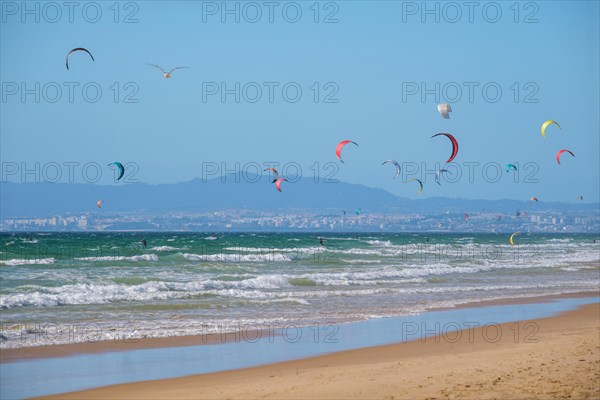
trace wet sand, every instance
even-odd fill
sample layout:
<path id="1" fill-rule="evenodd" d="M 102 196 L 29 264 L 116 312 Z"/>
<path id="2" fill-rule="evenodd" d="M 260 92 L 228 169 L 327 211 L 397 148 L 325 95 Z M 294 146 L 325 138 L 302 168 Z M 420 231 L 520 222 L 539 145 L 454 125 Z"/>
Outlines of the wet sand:
<path id="1" fill-rule="evenodd" d="M 500 398 L 523 399 L 552 399 L 557 398 L 600 399 L 600 303 L 594 303 L 555 317 L 496 325 L 501 328 L 475 328 L 410 342 L 346 351 L 312 358 L 238 370 L 161 380 L 123 384 L 47 397 L 55 399 L 239 399 L 273 398 L 282 399 L 336 399 L 345 398 L 402 399 L 451 398 L 484 399 Z"/>

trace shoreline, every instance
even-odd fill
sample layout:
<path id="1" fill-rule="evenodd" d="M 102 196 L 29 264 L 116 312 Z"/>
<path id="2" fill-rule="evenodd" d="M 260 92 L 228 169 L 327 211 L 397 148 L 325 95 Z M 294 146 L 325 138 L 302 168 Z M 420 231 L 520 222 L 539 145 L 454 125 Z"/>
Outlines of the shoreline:
<path id="1" fill-rule="evenodd" d="M 180 399 L 203 398 L 381 398 L 389 399 L 422 398 L 597 398 L 600 394 L 600 347 L 598 343 L 600 328 L 600 302 L 595 302 L 550 317 L 528 320 L 522 324 L 511 322 L 499 324 L 500 336 L 487 333 L 485 326 L 440 335 L 424 337 L 413 341 L 349 350 L 260 366 L 172 378 L 120 384 L 44 397 L 55 399 L 146 399 L 161 398 Z M 526 328 L 532 324 L 537 328 L 533 337 Z"/>
<path id="2" fill-rule="evenodd" d="M 0 364 L 41 359 L 65 357 L 90 354 L 117 352 L 125 352 L 135 350 L 173 348 L 204 345 L 218 345 L 234 342 L 242 331 L 224 332 L 193 335 L 148 338 L 112 340 L 63 344 L 0 349 Z M 418 314 L 423 314 L 438 311 L 454 310 L 504 305 L 512 305 L 542 303 L 546 303 L 561 299 L 571 298 L 600 297 L 600 292 L 588 292 L 583 292 L 525 297 L 518 297 L 462 303 L 452 307 L 432 308 Z M 277 333 L 269 330 L 249 330 L 242 333 L 250 337 L 255 337 L 264 333 L 277 335 Z M 364 321 L 349 321 L 339 324 L 351 324 Z M 391 316 L 385 318 L 394 318 L 399 316 Z"/>

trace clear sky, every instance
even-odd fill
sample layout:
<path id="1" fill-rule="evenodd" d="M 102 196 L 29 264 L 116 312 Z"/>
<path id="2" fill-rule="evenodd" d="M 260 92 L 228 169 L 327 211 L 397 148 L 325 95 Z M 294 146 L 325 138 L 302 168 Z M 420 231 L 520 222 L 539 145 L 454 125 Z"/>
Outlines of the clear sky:
<path id="1" fill-rule="evenodd" d="M 329 176 L 348 182 L 383 188 L 403 197 L 416 198 L 416 187 L 401 182 L 429 170 L 422 197 L 437 196 L 495 199 L 507 198 L 573 202 L 578 194 L 588 201 L 599 201 L 600 179 L 599 74 L 599 3 L 595 1 L 487 2 L 429 2 L 425 11 L 423 2 L 365 1 L 321 2 L 227 2 L 231 14 L 224 13 L 224 2 L 168 1 L 121 2 L 117 12 L 113 2 L 80 3 L 71 11 L 61 3 L 26 3 L 34 14 L 26 14 L 22 2 L 1 2 L 0 62 L 2 87 L 0 152 L 5 176 L 8 162 L 33 169 L 34 163 L 96 162 L 104 168 L 103 182 L 108 182 L 110 161 L 133 162 L 140 168 L 135 178 L 148 183 L 174 183 L 202 176 L 203 164 L 216 163 L 234 171 L 236 163 L 298 163 L 304 176 Z M 455 161 L 463 172 L 457 182 L 435 185 L 432 171 L 442 166 L 452 150 L 446 137 L 429 138 L 440 131 L 455 134 L 461 147 Z M 417 174 L 394 179 L 393 166 L 380 164 L 386 159 L 397 159 L 406 170 L 417 167 Z M 335 145 L 344 138 L 356 141 L 361 147 L 345 149 L 343 165 L 334 157 Z M 65 68 L 65 54 L 74 47 L 85 47 L 95 55 L 93 63 L 84 52 L 72 55 L 69 70 Z M 145 64 L 154 63 L 164 67 L 189 66 L 165 80 L 159 70 Z M 442 119 L 436 110 L 438 102 L 449 102 L 453 110 L 450 119 Z M 504 170 L 506 163 L 518 163 L 520 170 L 517 184 Z M 539 127 L 547 119 L 555 119 L 563 129 L 551 125 L 544 140 Z M 560 167 L 554 157 L 559 149 L 570 149 L 577 157 L 564 155 Z M 103 91 L 97 102 L 92 102 L 97 87 Z M 232 91 L 221 99 L 222 84 Z M 239 102 L 235 102 L 235 85 L 239 83 Z M 494 182 L 498 165 L 504 173 Z M 73 86 L 73 102 L 69 101 L 69 85 Z M 24 87 L 33 91 L 22 98 Z M 298 87 L 303 94 L 294 102 Z M 293 176 L 293 166 L 284 171 Z M 487 179 L 482 170 L 487 163 Z"/>

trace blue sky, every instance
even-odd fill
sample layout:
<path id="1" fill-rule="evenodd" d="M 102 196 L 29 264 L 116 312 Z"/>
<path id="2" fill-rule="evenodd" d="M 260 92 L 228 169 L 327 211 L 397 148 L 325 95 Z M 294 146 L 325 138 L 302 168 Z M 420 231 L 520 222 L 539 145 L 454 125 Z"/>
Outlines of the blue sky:
<path id="1" fill-rule="evenodd" d="M 2 2 L 0 65 L 2 85 L 0 156 L 3 163 L 33 163 L 96 162 L 104 167 L 111 161 L 134 162 L 140 168 L 135 178 L 148 183 L 179 182 L 202 176 L 203 163 L 216 163 L 234 171 L 236 164 L 275 162 L 300 165 L 305 176 L 313 176 L 318 167 L 322 178 L 335 170 L 336 179 L 382 188 L 404 197 L 417 198 L 415 187 L 393 179 L 393 167 L 380 164 L 388 158 L 418 166 L 417 178 L 425 167 L 430 171 L 422 197 L 437 196 L 496 199 L 504 198 L 573 201 L 580 194 L 588 201 L 598 201 L 600 187 L 599 2 L 519 2 L 517 16 L 514 3 L 477 2 L 469 22 L 469 10 L 459 2 L 461 16 L 447 3 L 427 3 L 439 9 L 439 23 L 435 14 L 422 14 L 422 2 L 320 2 L 317 24 L 313 2 L 276 2 L 272 24 L 263 2 L 257 2 L 263 15 L 256 23 L 248 22 L 257 10 L 243 2 L 228 2 L 230 8 L 240 6 L 240 23 L 228 14 L 222 23 L 221 2 L 151 1 L 121 3 L 117 24 L 111 2 L 99 3 L 103 14 L 95 24 L 82 17 L 83 1 L 70 24 L 66 7 L 55 23 L 48 22 L 56 13 L 40 4 L 40 23 L 31 14 L 22 22 L 21 2 Z M 456 161 L 463 174 L 455 183 L 434 184 L 432 172 L 450 156 L 450 143 L 444 138 L 429 138 L 437 132 L 451 132 L 461 144 Z M 240 103 L 230 94 L 223 103 L 219 95 L 206 95 L 206 87 L 223 84 L 232 89 L 240 83 Z M 335 160 L 335 144 L 344 139 L 354 139 L 361 147 L 346 149 L 344 165 Z M 522 167 L 518 182 L 505 173 L 495 182 L 496 167 L 516 162 Z M 38 81 L 40 101 L 8 92 L 23 83 L 32 89 Z M 453 112 L 447 121 L 437 114 L 436 94 L 451 101 Z M 69 49 L 80 46 L 88 48 L 97 60 L 93 63 L 83 53 L 73 55 L 68 72 L 63 61 Z M 89 83 L 103 91 L 96 103 L 85 101 L 81 88 Z M 190 66 L 166 79 L 146 62 L 168 67 Z M 550 126 L 543 140 L 539 128 L 546 119 L 556 119 L 562 127 Z M 559 149 L 571 149 L 577 158 L 565 155 L 559 167 L 554 158 Z M 124 103 L 125 95 L 136 89 L 137 103 Z M 78 84 L 69 103 L 66 82 Z M 133 11 L 138 23 L 122 23 L 125 16 Z M 285 21 L 294 17 L 297 4 L 303 14 L 296 23 Z M 252 104 L 256 86 L 262 87 L 262 97 Z M 303 91 L 298 101 L 290 102 L 297 86 Z M 61 87 L 62 97 L 52 104 L 56 86 Z M 274 85 L 273 103 L 268 100 L 268 85 Z M 421 99 L 421 85 L 434 91 Z M 535 183 L 524 182 L 527 173 L 534 173 Z M 323 23 L 330 13 L 337 23 Z M 323 102 L 332 92 L 335 103 Z M 417 87 L 420 93 L 408 94 L 407 89 Z M 288 83 L 288 101 L 281 90 Z M 468 179 L 468 165 L 472 165 L 473 178 Z M 88 18 L 94 18 L 94 9 L 88 7 Z M 101 182 L 109 182 L 108 168 Z M 315 81 L 320 91 L 315 103 Z M 483 178 L 483 167 L 487 164 L 488 177 Z M 495 102 L 497 87 L 503 92 Z M 502 14 L 496 18 L 497 4 Z"/>

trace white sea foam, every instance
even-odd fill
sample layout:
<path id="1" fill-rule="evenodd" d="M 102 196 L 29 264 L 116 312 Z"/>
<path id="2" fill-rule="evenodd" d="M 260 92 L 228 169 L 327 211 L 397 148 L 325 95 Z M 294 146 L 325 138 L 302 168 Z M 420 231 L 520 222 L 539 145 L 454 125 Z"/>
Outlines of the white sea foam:
<path id="1" fill-rule="evenodd" d="M 1 261 L 0 260 L 0 264 L 7 265 L 7 266 L 26 265 L 40 265 L 51 264 L 55 263 L 56 260 L 53 258 L 44 258 L 42 259 L 12 259 Z"/>
<path id="2" fill-rule="evenodd" d="M 127 301 L 134 301 L 139 302 L 159 300 L 179 299 L 230 290 L 236 290 L 246 293 L 268 289 L 276 289 L 289 285 L 285 276 L 281 275 L 265 275 L 239 281 L 221 281 L 209 279 L 190 282 L 175 282 L 153 281 L 147 282 L 137 285 L 113 284 L 75 284 L 56 287 L 48 287 L 33 285 L 29 285 L 18 288 L 21 292 L 26 289 L 29 293 L 16 293 L 0 297 L 0 307 L 7 308 L 30 306 L 37 306 L 46 307 L 64 305 L 100 304 Z"/>
<path id="3" fill-rule="evenodd" d="M 547 240 L 547 242 L 552 243 L 568 243 L 572 242 L 572 239 L 570 238 L 554 238 Z"/>
<path id="4" fill-rule="evenodd" d="M 286 274 L 261 275 L 241 280 L 202 279 L 188 282 L 151 281 L 135 285 L 120 284 L 82 283 L 51 287 L 35 285 L 20 286 L 18 292 L 2 296 L 0 300 L 3 308 L 30 306 L 48 307 L 61 305 L 98 304 L 127 301 L 142 302 L 161 300 L 180 299 L 209 294 L 226 297 L 257 299 L 288 298 L 316 298 L 334 296 L 360 296 L 382 293 L 411 294 L 418 293 L 443 293 L 498 290 L 523 290 L 529 288 L 539 288 L 560 286 L 564 283 L 518 285 L 432 286 L 421 277 L 434 271 L 439 274 L 444 268 L 438 267 L 425 270 L 420 269 L 404 270 L 387 269 L 382 271 L 360 272 L 332 272 L 294 275 Z M 296 286 L 291 283 L 294 279 L 314 283 L 319 286 L 341 288 L 331 290 L 326 289 L 306 291 L 301 289 L 307 284 Z M 575 281 L 571 284 L 589 286 L 590 282 Z M 356 289 L 340 289 L 348 286 L 356 286 Z M 455 267 L 445 268 L 449 271 L 456 271 Z M 377 287 L 385 284 L 388 287 Z"/>
<path id="5" fill-rule="evenodd" d="M 265 253 L 265 254 L 281 252 L 285 253 L 312 254 L 318 252 L 322 252 L 327 250 L 327 248 L 313 247 L 303 247 L 281 248 L 251 247 L 227 247 L 223 250 L 238 252 L 239 253 Z"/>
<path id="6" fill-rule="evenodd" d="M 158 261 L 159 259 L 157 255 L 153 254 L 141 254 L 143 255 L 127 256 L 109 256 L 89 257 L 74 258 L 76 259 L 74 260 L 99 262 L 104 261 L 131 261 L 135 262 L 144 261 Z"/>
<path id="7" fill-rule="evenodd" d="M 281 261 L 281 262 L 294 260 L 294 255 L 273 253 L 271 254 L 195 254 L 185 253 L 181 255 L 187 259 L 192 261 L 211 262 L 268 262 Z"/>
<path id="8" fill-rule="evenodd" d="M 239 321 L 298 321 L 316 317 L 340 322 L 426 311 L 430 308 L 449 307 L 462 303 L 500 298 L 578 292 L 597 289 L 597 275 L 600 268 L 600 246 L 582 239 L 536 239 L 525 235 L 520 238 L 519 247 L 506 244 L 476 243 L 470 238 L 457 239 L 451 244 L 418 243 L 397 245 L 393 236 L 369 237 L 359 241 L 351 238 L 339 238 L 339 246 L 334 245 L 335 238 L 326 238 L 328 246 L 316 246 L 316 240 L 304 248 L 295 240 L 270 236 L 255 247 L 248 245 L 236 247 L 231 242 L 222 254 L 203 254 L 202 250 L 193 248 L 191 237 L 183 237 L 178 247 L 156 245 L 150 251 L 155 253 L 179 251 L 174 258 L 149 254 L 127 257 L 89 257 L 48 262 L 52 267 L 2 268 L 3 289 L 0 302 L 7 317 L 45 315 L 49 318 L 65 318 L 67 308 L 52 308 L 71 305 L 83 322 L 92 320 L 111 325 L 115 321 L 136 320 L 137 337 L 194 334 L 196 328 L 185 326 L 185 320 L 213 324 L 223 323 L 233 330 Z M 113 264 L 90 265 L 89 261 L 158 261 L 142 264 L 135 268 L 110 268 Z M 40 260 L 25 260 L 24 254 L 0 263 L 7 265 L 20 265 Z M 28 339 L 0 341 L 0 347 L 25 346 Z M 195 236 L 198 247 L 205 241 Z M 269 248 L 272 243 L 283 248 Z M 523 245 L 528 240 L 537 244 Z"/>
<path id="9" fill-rule="evenodd" d="M 348 264 L 380 264 L 384 261 L 383 260 L 371 259 L 372 260 L 366 259 L 340 259 L 341 262 Z"/>
<path id="10" fill-rule="evenodd" d="M 156 246 L 158 247 L 154 247 L 150 248 L 150 250 L 155 251 L 172 251 L 181 250 L 181 248 L 179 248 L 168 246 Z"/>
<path id="11" fill-rule="evenodd" d="M 389 247 L 393 246 L 391 242 L 392 241 L 387 240 L 383 241 L 379 240 L 367 240 L 366 243 L 373 245 L 385 247 Z"/>

